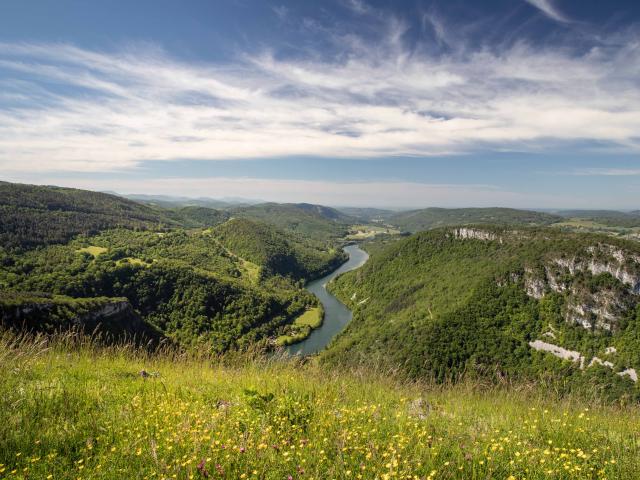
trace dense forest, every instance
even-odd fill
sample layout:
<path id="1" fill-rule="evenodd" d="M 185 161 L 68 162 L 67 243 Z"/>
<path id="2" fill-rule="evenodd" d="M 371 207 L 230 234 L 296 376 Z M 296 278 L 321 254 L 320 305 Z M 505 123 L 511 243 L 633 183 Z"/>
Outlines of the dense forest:
<path id="1" fill-rule="evenodd" d="M 113 325 L 120 325 L 124 332 L 163 336 L 182 345 L 208 344 L 215 352 L 257 343 L 267 345 L 310 308 L 317 307 L 317 300 L 302 288 L 305 282 L 335 267 L 346 259 L 342 251 L 325 238 L 318 241 L 303 235 L 286 233 L 269 224 L 245 218 L 229 219 L 230 213 L 199 206 L 164 208 L 148 206 L 108 194 L 53 187 L 38 187 L 4 183 L 0 189 L 3 206 L 1 217 L 2 233 L 0 252 L 0 319 L 5 325 L 48 331 L 78 325 L 90 330 L 102 322 L 110 332 Z M 325 219 L 326 225 L 333 225 L 334 220 Z"/>
<path id="2" fill-rule="evenodd" d="M 602 389 L 614 396 L 638 396 L 638 390 L 629 376 L 613 374 L 629 368 L 640 369 L 640 244 L 597 235 L 575 234 L 549 229 L 509 229 L 487 226 L 474 228 L 446 228 L 420 233 L 404 239 L 365 244 L 372 257 L 365 266 L 338 278 L 329 288 L 354 311 L 354 319 L 322 355 L 323 361 L 333 364 L 367 364 L 399 366 L 410 376 L 432 378 L 440 382 L 475 375 L 493 378 L 556 378 L 562 388 Z M 583 355 L 584 363 L 562 361 L 549 353 L 535 351 L 529 344 L 537 339 Z"/>
<path id="3" fill-rule="evenodd" d="M 341 238 L 347 233 L 349 224 L 353 222 L 352 218 L 332 208 L 308 204 L 286 204 L 267 203 L 232 209 L 229 211 L 235 216 L 257 220 L 269 223 L 288 233 L 309 237 L 327 242 L 331 242 Z"/>

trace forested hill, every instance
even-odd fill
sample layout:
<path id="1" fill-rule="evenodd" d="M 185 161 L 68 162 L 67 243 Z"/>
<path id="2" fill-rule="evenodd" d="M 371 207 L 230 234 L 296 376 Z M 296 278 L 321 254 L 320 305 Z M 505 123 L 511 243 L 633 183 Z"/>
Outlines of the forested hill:
<path id="1" fill-rule="evenodd" d="M 346 235 L 348 231 L 348 226 L 351 222 L 352 218 L 329 207 L 307 204 L 287 204 L 266 203 L 229 210 L 234 216 L 259 220 L 275 226 L 286 232 L 309 237 L 324 241 L 333 241 Z"/>
<path id="2" fill-rule="evenodd" d="M 194 206 L 168 209 L 146 205 L 114 195 L 84 190 L 49 186 L 40 186 L 0 182 L 0 246 L 7 248 L 29 248 L 40 245 L 47 245 L 66 242 L 78 234 L 92 235 L 107 229 L 118 228 L 126 228 L 136 230 L 212 226 L 225 221 L 229 214 L 210 208 Z"/>
<path id="3" fill-rule="evenodd" d="M 176 221 L 169 218 L 153 208 L 113 195 L 83 190 L 56 187 L 15 184 L 0 181 L 0 244 L 5 247 L 30 247 L 43 244 L 63 243 L 80 233 L 92 234 L 108 228 L 122 227 L 138 229 L 176 225 Z"/>
<path id="4" fill-rule="evenodd" d="M 216 236 L 225 247 L 246 259 L 262 266 L 262 274 L 267 276 L 276 274 L 286 276 L 290 276 L 296 279 L 307 279 L 320 276 L 324 273 L 336 267 L 347 258 L 335 249 L 325 250 L 323 244 L 309 239 L 303 241 L 296 237 L 292 237 L 267 224 L 243 218 L 237 218 L 229 221 L 215 228 L 214 232 Z"/>
<path id="5" fill-rule="evenodd" d="M 466 375 L 536 378 L 549 375 L 567 388 L 599 388 L 617 395 L 638 395 L 638 390 L 628 369 L 640 370 L 640 247 L 637 243 L 589 234 L 573 234 L 550 229 L 510 229 L 494 227 L 458 227 L 426 231 L 389 244 L 370 244 L 371 259 L 362 269 L 341 276 L 329 288 L 354 311 L 354 319 L 323 356 L 325 361 L 333 363 L 369 363 L 401 367 L 412 377 L 432 377 L 441 381 Z M 550 353 L 538 352 L 531 345 L 564 353 L 576 361 L 563 362 Z"/>
<path id="6" fill-rule="evenodd" d="M 73 189 L 1 183 L 0 191 L 0 323 L 11 328 L 27 328 L 46 332 L 76 326 L 90 330 L 94 327 L 168 338 L 184 346 L 201 345 L 219 352 L 252 344 L 267 346 L 274 338 L 286 333 L 296 318 L 317 305 L 317 300 L 303 289 L 303 283 L 339 265 L 345 258 L 341 250 L 331 240 L 342 227 L 325 230 L 332 235 L 319 235 L 321 240 L 280 230 L 271 224 L 243 218 L 229 219 L 230 213 L 201 206 L 165 208 L 140 204 L 114 195 Z M 302 207 L 298 212 L 311 219 L 310 231 L 338 223 L 322 216 L 324 211 L 308 212 Z"/>
<path id="7" fill-rule="evenodd" d="M 562 220 L 561 216 L 541 212 L 506 208 L 462 208 L 458 209 L 438 208 L 427 208 L 423 209 L 401 212 L 385 217 L 386 222 L 404 231 L 415 232 L 445 226 L 477 224 L 506 225 L 548 225 Z"/>

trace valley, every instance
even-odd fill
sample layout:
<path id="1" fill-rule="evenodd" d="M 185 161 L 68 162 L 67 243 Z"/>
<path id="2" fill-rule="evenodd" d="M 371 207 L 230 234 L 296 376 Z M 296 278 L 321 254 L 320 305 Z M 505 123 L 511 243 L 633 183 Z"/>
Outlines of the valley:
<path id="1" fill-rule="evenodd" d="M 356 470 L 365 479 L 405 472 L 443 472 L 447 479 L 530 474 L 544 479 L 543 459 L 555 468 L 594 469 L 597 479 L 635 471 L 633 426 L 625 418 L 636 418 L 640 391 L 640 244 L 615 230 L 586 231 L 555 215 L 507 209 L 432 209 L 402 213 L 370 209 L 339 210 L 313 204 L 229 204 L 220 211 L 203 205 L 140 203 L 111 194 L 0 183 L 0 338 L 0 402 L 12 416 L 0 429 L 0 473 L 67 476 L 81 466 L 117 479 L 135 472 L 161 472 L 167 478 L 207 477 L 213 471 L 248 478 L 276 478 L 292 469 L 280 451 L 296 452 L 296 472 L 332 473 L 338 478 L 350 478 Z M 592 451 L 586 459 L 567 460 L 577 444 Z M 56 454 L 62 461 L 37 463 L 30 460 Z M 39 378 L 46 378 L 50 394 L 41 398 Z M 61 425 L 73 425 L 76 435 L 60 435 Z M 403 452 L 404 463 L 393 461 L 393 452 Z M 131 455 L 124 446 L 132 442 L 136 447 Z M 129 436 L 129 423 L 141 444 Z M 215 426 L 206 426 L 205 418 L 215 418 Z M 423 456 L 437 445 L 438 455 Z M 616 439 L 598 432 L 609 428 Z M 151 430 L 174 432 L 166 437 Z M 58 420 L 43 425 L 50 414 Z M 352 451 L 344 445 L 350 434 Z"/>

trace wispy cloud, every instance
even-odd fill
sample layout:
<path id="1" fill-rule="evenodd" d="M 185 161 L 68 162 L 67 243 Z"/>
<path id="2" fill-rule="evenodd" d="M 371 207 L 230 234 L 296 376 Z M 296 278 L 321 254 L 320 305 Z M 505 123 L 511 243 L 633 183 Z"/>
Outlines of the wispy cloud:
<path id="1" fill-rule="evenodd" d="M 525 1 L 541 11 L 548 17 L 556 21 L 563 23 L 568 23 L 572 21 L 566 16 L 553 4 L 552 0 L 525 0 Z"/>
<path id="2" fill-rule="evenodd" d="M 570 172 L 571 175 L 580 176 L 624 176 L 622 177 L 631 176 L 640 176 L 640 169 L 626 168 L 585 168 L 583 169 L 578 169 Z"/>
<path id="3" fill-rule="evenodd" d="M 247 54 L 228 64 L 185 63 L 169 56 L 157 47 L 133 47 L 117 52 L 97 52 L 65 44 L 0 44 L 0 171 L 102 171 L 134 168 L 144 160 L 211 159 L 236 159 L 304 155 L 332 157 L 430 156 L 473 151 L 486 148 L 540 150 L 547 145 L 586 139 L 611 144 L 625 151 L 639 152 L 640 110 L 640 52 L 638 35 L 632 32 L 606 50 L 596 48 L 579 54 L 568 48 L 545 49 L 521 43 L 500 50 L 467 48 L 445 56 L 435 56 L 419 46 L 407 49 L 402 41 L 407 27 L 398 19 L 389 19 L 378 42 L 368 42 L 355 36 L 335 36 L 342 48 L 331 60 L 313 56 L 286 59 L 271 50 Z"/>

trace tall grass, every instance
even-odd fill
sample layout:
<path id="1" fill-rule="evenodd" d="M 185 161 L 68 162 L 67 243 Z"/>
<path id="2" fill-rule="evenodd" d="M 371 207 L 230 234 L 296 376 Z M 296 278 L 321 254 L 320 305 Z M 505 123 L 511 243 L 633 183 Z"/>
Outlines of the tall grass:
<path id="1" fill-rule="evenodd" d="M 575 398 L 559 398 L 532 388 L 471 382 L 440 386 L 404 381 L 392 372 L 373 372 L 366 368 L 350 371 L 328 370 L 314 362 L 250 352 L 223 357 L 181 351 L 167 344 L 147 349 L 126 341 L 106 346 L 99 337 L 70 332 L 50 337 L 0 334 L 0 478 L 113 479 L 189 478 L 338 479 L 365 478 L 444 479 L 640 478 L 640 413 L 637 407 L 605 406 Z"/>

